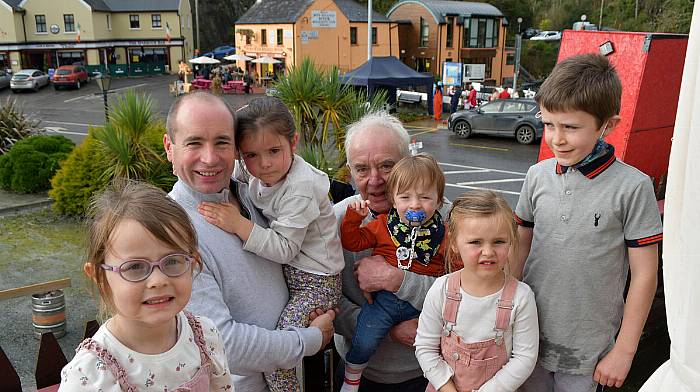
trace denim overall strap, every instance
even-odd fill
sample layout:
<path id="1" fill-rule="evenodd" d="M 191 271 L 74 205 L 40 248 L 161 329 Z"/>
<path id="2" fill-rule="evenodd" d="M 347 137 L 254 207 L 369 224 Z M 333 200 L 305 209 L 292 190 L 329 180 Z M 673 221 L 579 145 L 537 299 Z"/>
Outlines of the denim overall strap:
<path id="1" fill-rule="evenodd" d="M 460 291 L 460 281 L 461 283 L 460 274 L 461 270 L 450 273 L 447 280 L 447 288 L 446 299 L 443 311 L 443 319 L 447 326 L 449 322 L 450 327 L 456 323 L 457 312 L 462 298 Z"/>
<path id="2" fill-rule="evenodd" d="M 518 281 L 511 276 L 506 276 L 506 282 L 500 297 L 497 303 L 495 330 L 497 334 L 496 339 L 502 338 L 504 332 L 508 330 L 510 321 L 511 313 L 514 306 L 513 300 L 517 287 Z"/>

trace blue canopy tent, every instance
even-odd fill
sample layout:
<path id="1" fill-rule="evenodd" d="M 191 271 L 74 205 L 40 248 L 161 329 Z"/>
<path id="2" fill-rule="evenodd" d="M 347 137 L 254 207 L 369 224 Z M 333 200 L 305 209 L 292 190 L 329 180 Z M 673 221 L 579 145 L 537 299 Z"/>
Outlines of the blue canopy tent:
<path id="1" fill-rule="evenodd" d="M 432 102 L 433 100 L 433 76 L 419 73 L 409 67 L 393 56 L 387 56 L 385 57 L 373 57 L 365 63 L 357 68 L 341 76 L 341 82 L 358 86 L 366 86 L 370 95 L 377 89 L 384 89 L 388 90 L 390 103 L 394 103 L 396 99 L 396 88 L 410 86 L 425 86 L 428 94 L 428 99 L 427 106 L 429 114 L 433 114 Z"/>

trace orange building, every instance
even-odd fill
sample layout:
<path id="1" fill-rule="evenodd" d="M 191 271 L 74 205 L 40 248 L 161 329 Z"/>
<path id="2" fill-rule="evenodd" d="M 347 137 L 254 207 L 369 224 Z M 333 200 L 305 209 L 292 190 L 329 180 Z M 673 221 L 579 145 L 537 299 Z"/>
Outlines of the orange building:
<path id="1" fill-rule="evenodd" d="M 349 71 L 363 64 L 367 59 L 367 6 L 352 0 L 258 0 L 235 24 L 235 41 L 236 53 L 255 58 L 269 56 L 281 62 L 277 65 L 262 64 L 255 71 L 264 75 L 269 72 L 282 70 L 301 63 L 305 57 L 309 57 L 318 65 L 325 67 L 336 66 L 342 71 Z M 397 24 L 389 21 L 386 16 L 373 11 L 372 22 L 372 56 L 399 56 L 399 40 Z M 238 65 L 242 68 L 244 63 L 239 60 Z M 248 67 L 255 66 L 248 61 Z"/>
<path id="2" fill-rule="evenodd" d="M 443 62 L 460 62 L 464 64 L 485 64 L 485 81 L 500 84 L 512 81 L 514 70 L 514 50 L 504 47 L 508 22 L 498 8 L 486 3 L 465 2 L 459 1 L 403 0 L 394 5 L 387 14 L 390 20 L 399 24 L 400 58 L 403 62 L 420 72 L 430 72 L 437 76 L 442 75 Z"/>

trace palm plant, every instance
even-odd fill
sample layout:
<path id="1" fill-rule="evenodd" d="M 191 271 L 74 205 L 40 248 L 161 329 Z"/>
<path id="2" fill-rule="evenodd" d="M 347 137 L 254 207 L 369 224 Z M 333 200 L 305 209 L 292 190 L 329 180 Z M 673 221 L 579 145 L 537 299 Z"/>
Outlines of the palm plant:
<path id="1" fill-rule="evenodd" d="M 40 121 L 30 119 L 17 104 L 13 98 L 8 97 L 2 105 L 0 109 L 0 155 L 6 153 L 11 148 L 13 144 L 20 140 L 37 133 L 37 128 Z"/>
<path id="2" fill-rule="evenodd" d="M 343 146 L 347 126 L 366 114 L 380 110 L 386 101 L 386 93 L 382 92 L 374 95 L 368 100 L 364 93 L 347 84 L 341 83 L 339 70 L 335 67 L 325 71 L 317 69 L 312 60 L 305 58 L 299 66 L 292 67 L 287 76 L 275 83 L 276 96 L 288 107 L 293 117 L 302 142 L 300 154 L 306 161 L 334 178 L 345 162 L 345 154 Z"/>
<path id="3" fill-rule="evenodd" d="M 95 130 L 94 136 L 99 142 L 108 163 L 107 168 L 103 174 L 103 179 L 107 181 L 117 178 L 137 179 L 146 181 L 167 190 L 174 182 L 174 178 L 170 172 L 168 163 L 161 148 L 160 139 L 164 132 L 164 123 L 155 117 L 152 110 L 153 104 L 151 96 L 138 94 L 130 89 L 122 96 L 118 98 L 113 110 L 110 115 L 110 121 L 102 128 Z"/>

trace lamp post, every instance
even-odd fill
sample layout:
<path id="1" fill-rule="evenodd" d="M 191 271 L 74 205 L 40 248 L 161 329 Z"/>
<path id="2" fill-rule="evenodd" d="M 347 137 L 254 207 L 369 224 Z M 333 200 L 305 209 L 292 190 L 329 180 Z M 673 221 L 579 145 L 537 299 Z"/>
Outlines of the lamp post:
<path id="1" fill-rule="evenodd" d="M 517 82 L 519 74 L 520 62 L 520 56 L 522 43 L 521 24 L 523 20 L 520 16 L 517 19 L 518 25 L 518 29 L 517 33 L 515 37 L 515 47 L 516 51 L 515 56 L 514 73 L 513 84 L 513 88 L 514 94 L 517 90 Z"/>
<path id="2" fill-rule="evenodd" d="M 96 79 L 96 82 L 99 88 L 103 95 L 104 108 L 105 112 L 105 123 L 109 123 L 109 114 L 108 105 L 107 94 L 109 90 L 111 82 L 111 78 L 108 73 L 104 73 L 99 75 Z"/>

